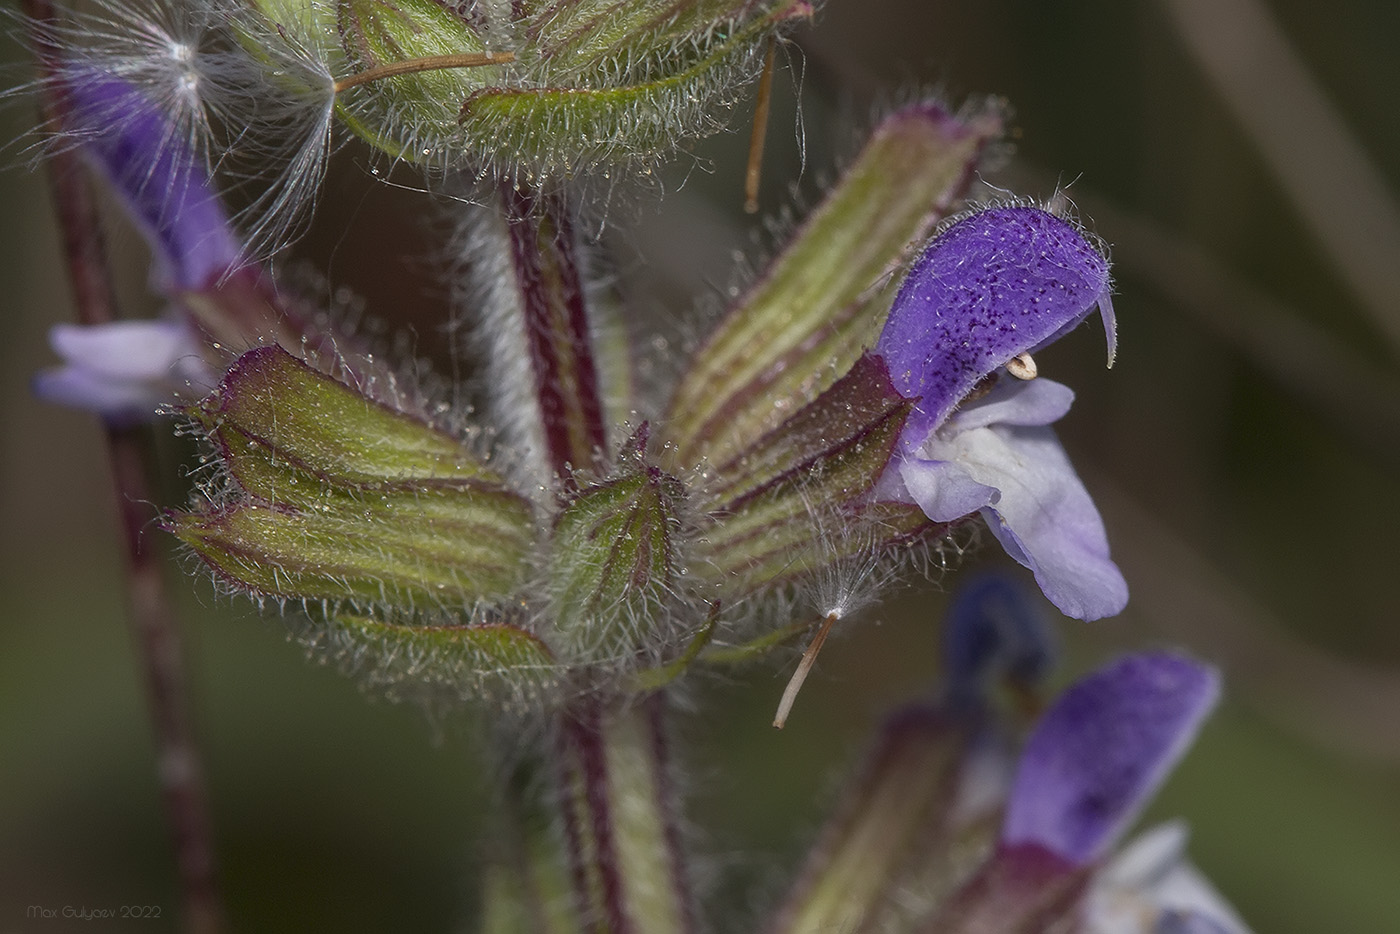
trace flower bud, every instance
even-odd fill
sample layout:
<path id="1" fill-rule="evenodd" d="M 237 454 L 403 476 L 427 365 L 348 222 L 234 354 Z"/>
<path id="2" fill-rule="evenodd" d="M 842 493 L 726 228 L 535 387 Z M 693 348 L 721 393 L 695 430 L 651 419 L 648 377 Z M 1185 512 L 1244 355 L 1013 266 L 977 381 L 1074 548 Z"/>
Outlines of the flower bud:
<path id="1" fill-rule="evenodd" d="M 676 509 L 683 492 L 678 481 L 653 467 L 639 465 L 622 476 L 584 489 L 562 510 L 554 525 L 550 612 L 566 656 L 597 660 L 628 657 L 645 648 L 659 648 L 673 640 L 663 628 L 668 615 L 664 609 L 678 573 L 675 538 L 679 523 Z"/>

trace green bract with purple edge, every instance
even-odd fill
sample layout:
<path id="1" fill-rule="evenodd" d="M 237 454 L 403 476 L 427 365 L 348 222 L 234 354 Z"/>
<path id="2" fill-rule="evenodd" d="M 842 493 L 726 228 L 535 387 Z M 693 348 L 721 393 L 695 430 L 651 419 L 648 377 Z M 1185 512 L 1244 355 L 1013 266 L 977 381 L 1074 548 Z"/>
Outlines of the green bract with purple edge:
<path id="1" fill-rule="evenodd" d="M 1024 206 L 984 209 L 957 222 L 931 241 L 904 281 L 874 350 L 887 364 L 894 387 L 906 398 L 917 400 L 890 466 L 877 491 L 879 499 L 917 503 L 930 519 L 945 523 L 980 511 L 1009 555 L 1033 571 L 1043 592 L 1065 615 L 1088 620 L 1117 614 L 1127 602 L 1127 585 L 1111 557 L 1100 516 L 1049 425 L 1067 413 L 1074 394 L 1065 386 L 1043 379 L 1010 379 L 1005 365 L 1058 339 L 1099 308 L 1108 333 L 1110 361 L 1115 347 L 1108 262 L 1075 226 L 1043 210 Z"/>

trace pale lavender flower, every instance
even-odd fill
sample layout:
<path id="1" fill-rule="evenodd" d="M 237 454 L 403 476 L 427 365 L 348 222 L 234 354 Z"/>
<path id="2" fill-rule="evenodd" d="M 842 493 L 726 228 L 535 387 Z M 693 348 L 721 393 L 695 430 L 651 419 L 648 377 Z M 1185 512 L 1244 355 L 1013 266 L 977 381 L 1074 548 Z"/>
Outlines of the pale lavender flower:
<path id="1" fill-rule="evenodd" d="M 1073 868 L 1095 863 L 1113 846 L 1186 749 L 1219 696 L 1218 673 L 1189 659 L 1170 654 L 1140 654 L 1125 658 L 1077 682 L 1062 695 L 1036 726 L 1023 751 L 1002 830 L 1002 846 L 1007 849 L 1035 849 L 1049 853 Z"/>
<path id="2" fill-rule="evenodd" d="M 217 381 L 201 354 L 201 343 L 188 325 L 178 320 L 132 320 L 93 326 L 61 324 L 50 329 L 50 344 L 64 362 L 64 366 L 43 370 L 34 377 L 33 392 L 46 401 L 94 412 L 113 424 L 132 424 L 151 419 L 161 405 L 169 403 L 183 393 L 202 394 Z"/>
<path id="3" fill-rule="evenodd" d="M 1073 225 L 1040 209 L 1018 206 L 988 209 L 964 218 L 933 240 L 905 279 L 874 351 L 887 363 L 895 387 L 905 398 L 919 400 L 904 429 L 896 455 L 878 489 L 879 498 L 916 502 L 933 521 L 949 522 L 980 511 L 1009 556 L 1033 571 L 1042 591 L 1065 615 L 1092 620 L 1120 612 L 1128 600 L 1125 580 L 1111 559 L 1101 518 L 1050 426 L 1067 412 L 1074 395 L 1067 387 L 1044 379 L 1012 380 L 1003 368 L 1014 359 L 1044 347 L 1072 329 L 1097 308 L 1104 318 L 1111 360 L 1115 345 L 1108 262 Z"/>

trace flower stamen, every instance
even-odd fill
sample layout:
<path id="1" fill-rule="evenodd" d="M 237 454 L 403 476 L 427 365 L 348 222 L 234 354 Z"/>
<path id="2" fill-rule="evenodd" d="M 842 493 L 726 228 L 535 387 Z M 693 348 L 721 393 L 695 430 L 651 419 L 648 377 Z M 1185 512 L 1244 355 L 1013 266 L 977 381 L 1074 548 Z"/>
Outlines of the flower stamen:
<path id="1" fill-rule="evenodd" d="M 821 626 L 806 649 L 783 694 L 772 725 L 779 730 L 783 728 L 802 686 L 840 613 L 831 611 L 823 620 Z"/>
<path id="2" fill-rule="evenodd" d="M 1006 367 L 1008 374 L 1019 380 L 1028 381 L 1036 378 L 1038 374 L 1038 367 L 1029 353 L 1024 352 L 1017 355 L 1007 362 Z"/>
<path id="3" fill-rule="evenodd" d="M 771 100 L 776 48 L 776 38 L 770 35 L 767 45 L 763 69 L 759 82 L 745 176 L 745 212 L 752 214 L 759 210 L 758 196 Z"/>

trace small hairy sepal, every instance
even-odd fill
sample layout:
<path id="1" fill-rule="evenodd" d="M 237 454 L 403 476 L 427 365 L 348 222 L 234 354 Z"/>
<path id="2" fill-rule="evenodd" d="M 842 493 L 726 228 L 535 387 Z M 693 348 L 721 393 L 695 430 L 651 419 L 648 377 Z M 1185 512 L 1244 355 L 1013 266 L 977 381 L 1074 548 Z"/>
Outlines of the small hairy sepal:
<path id="1" fill-rule="evenodd" d="M 678 561 L 679 515 L 683 491 L 680 482 L 654 467 L 639 463 L 630 465 L 621 475 L 588 487 L 575 494 L 555 519 L 551 544 L 549 617 L 553 643 L 571 660 L 597 662 L 632 659 L 652 660 L 678 644 L 680 633 L 673 631 L 675 614 L 672 602 L 682 563 Z"/>

